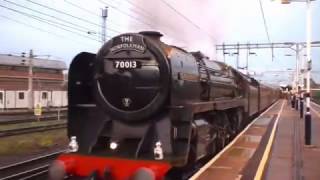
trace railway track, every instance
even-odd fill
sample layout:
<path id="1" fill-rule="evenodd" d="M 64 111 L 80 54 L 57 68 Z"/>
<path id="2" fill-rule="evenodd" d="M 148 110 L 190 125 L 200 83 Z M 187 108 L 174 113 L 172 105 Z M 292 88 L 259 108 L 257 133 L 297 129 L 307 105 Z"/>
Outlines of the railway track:
<path id="1" fill-rule="evenodd" d="M 10 165 L 4 167 L 0 167 L 0 180 L 14 180 L 21 179 L 25 180 L 29 179 L 31 180 L 40 179 L 44 179 L 48 171 L 49 166 L 51 162 L 52 161 L 61 153 L 65 152 L 65 150 L 62 150 L 49 154 L 41 156 L 28 160 Z"/>
<path id="2" fill-rule="evenodd" d="M 44 126 L 30 127 L 26 128 L 12 129 L 8 130 L 0 131 L 0 137 L 5 137 L 9 136 L 25 134 L 29 133 L 40 132 L 51 130 L 66 128 L 66 124 L 65 122 L 63 123 L 56 124 Z"/>
<path id="3" fill-rule="evenodd" d="M 30 114 L 29 115 L 34 113 L 34 111 L 33 110 L 23 109 L 9 110 L 5 110 L 1 109 L 0 111 L 0 115 L 17 115 L 17 114 L 22 115 L 26 115 Z M 67 110 L 67 108 L 53 109 L 48 109 L 44 108 L 42 112 L 43 114 L 52 113 L 57 113 L 58 110 L 60 110 L 60 112 L 66 112 Z"/>
<path id="4" fill-rule="evenodd" d="M 37 120 L 43 121 L 56 120 L 58 119 L 58 117 L 57 113 L 49 113 L 44 115 L 43 115 L 39 117 L 39 118 L 33 115 L 19 115 L 15 116 L 13 115 L 9 115 L 1 116 L 0 114 L 0 125 L 16 124 L 20 123 L 33 122 Z M 60 115 L 60 119 L 64 119 L 68 117 L 67 116 L 65 112 L 62 112 Z"/>

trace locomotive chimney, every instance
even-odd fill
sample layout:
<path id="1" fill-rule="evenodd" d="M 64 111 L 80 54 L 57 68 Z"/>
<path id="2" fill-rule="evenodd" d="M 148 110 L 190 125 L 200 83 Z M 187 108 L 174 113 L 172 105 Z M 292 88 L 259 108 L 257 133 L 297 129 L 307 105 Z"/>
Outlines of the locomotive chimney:
<path id="1" fill-rule="evenodd" d="M 157 31 L 143 31 L 138 33 L 148 37 L 149 38 L 155 41 L 160 41 L 160 38 L 164 35 Z"/>

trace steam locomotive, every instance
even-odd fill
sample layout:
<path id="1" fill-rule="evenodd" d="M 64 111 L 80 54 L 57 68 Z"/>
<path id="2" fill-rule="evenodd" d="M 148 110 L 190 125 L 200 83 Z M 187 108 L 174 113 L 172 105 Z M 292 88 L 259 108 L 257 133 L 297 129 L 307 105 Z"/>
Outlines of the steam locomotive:
<path id="1" fill-rule="evenodd" d="M 269 106 L 277 100 L 279 91 L 273 88 L 266 86 L 223 63 L 210 60 L 200 52 L 188 52 L 183 49 L 163 43 L 159 38 L 163 35 L 158 32 L 146 31 L 138 33 L 127 33 L 114 37 L 104 44 L 97 54 L 83 52 L 77 55 L 72 62 L 69 70 L 68 97 L 69 102 L 68 117 L 68 135 L 71 139 L 70 146 L 70 152 L 60 155 L 50 168 L 48 176 L 52 179 L 62 179 L 67 175 L 71 177 L 86 177 L 92 179 L 138 179 L 145 176 L 141 179 L 164 179 L 171 169 L 181 169 L 191 165 L 202 159 L 213 155 L 223 148 L 236 134 L 240 132 L 250 119 Z"/>

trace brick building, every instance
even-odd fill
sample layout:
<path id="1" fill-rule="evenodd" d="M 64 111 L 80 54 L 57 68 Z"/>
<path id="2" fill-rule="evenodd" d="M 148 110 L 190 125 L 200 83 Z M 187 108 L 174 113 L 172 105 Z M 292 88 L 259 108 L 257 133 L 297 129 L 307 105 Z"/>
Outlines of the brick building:
<path id="1" fill-rule="evenodd" d="M 65 82 L 63 71 L 67 69 L 66 64 L 62 61 L 33 58 L 33 77 L 33 101 L 35 105 L 40 104 L 43 106 L 66 106 L 67 102 L 66 89 L 66 80 Z M 10 55 L 6 55 L 0 54 L 0 109 L 15 108 L 26 108 L 28 105 L 28 88 L 29 66 L 29 58 L 25 57 Z"/>

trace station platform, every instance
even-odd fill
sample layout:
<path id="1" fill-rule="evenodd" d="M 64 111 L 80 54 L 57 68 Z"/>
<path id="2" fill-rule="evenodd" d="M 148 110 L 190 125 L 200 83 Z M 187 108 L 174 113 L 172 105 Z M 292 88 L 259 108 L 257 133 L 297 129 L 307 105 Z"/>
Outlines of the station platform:
<path id="1" fill-rule="evenodd" d="M 262 179 L 267 180 L 320 180 L 320 172 L 319 168 L 320 162 L 320 106 L 311 102 L 312 122 L 312 146 L 304 146 L 304 119 L 300 119 L 299 111 L 293 109 L 287 100 L 279 100 L 254 120 L 230 143 L 219 153 L 190 178 L 190 180 L 206 180 L 210 179 L 229 180 L 249 180 L 254 179 L 258 180 Z"/>

